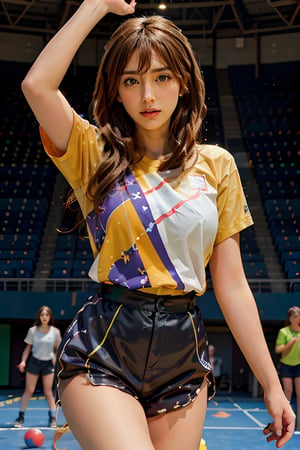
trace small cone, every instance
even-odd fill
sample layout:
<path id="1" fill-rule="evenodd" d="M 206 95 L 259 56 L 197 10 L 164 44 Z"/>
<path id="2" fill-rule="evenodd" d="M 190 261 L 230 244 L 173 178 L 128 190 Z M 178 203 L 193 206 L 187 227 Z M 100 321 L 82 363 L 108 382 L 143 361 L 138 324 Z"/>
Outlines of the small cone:
<path id="1" fill-rule="evenodd" d="M 207 450 L 206 442 L 202 437 L 200 445 L 199 450 Z"/>

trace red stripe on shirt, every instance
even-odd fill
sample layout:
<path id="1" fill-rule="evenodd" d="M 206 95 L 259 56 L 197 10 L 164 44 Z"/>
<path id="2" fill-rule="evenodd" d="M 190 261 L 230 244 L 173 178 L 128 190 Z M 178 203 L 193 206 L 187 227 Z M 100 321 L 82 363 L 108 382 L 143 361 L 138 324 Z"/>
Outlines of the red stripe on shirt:
<path id="1" fill-rule="evenodd" d="M 174 206 L 167 212 L 163 214 L 155 220 L 156 224 L 158 224 L 162 222 L 165 219 L 173 215 L 176 211 L 178 209 L 185 203 L 195 199 L 199 197 L 200 195 L 200 190 L 199 190 L 192 196 L 191 196 L 187 199 L 183 200 L 179 202 Z"/>
<path id="2" fill-rule="evenodd" d="M 154 192 L 155 191 L 156 191 L 163 187 L 163 185 L 167 183 L 164 179 L 163 181 L 153 188 L 147 191 L 146 190 L 144 194 L 147 195 L 148 195 Z"/>

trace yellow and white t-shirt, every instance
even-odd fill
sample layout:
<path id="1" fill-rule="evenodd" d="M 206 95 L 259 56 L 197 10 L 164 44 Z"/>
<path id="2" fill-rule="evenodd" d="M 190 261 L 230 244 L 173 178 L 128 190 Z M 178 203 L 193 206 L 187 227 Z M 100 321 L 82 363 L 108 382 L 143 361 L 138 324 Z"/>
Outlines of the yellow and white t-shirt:
<path id="1" fill-rule="evenodd" d="M 206 285 L 205 276 L 205 268 L 212 254 L 215 245 L 252 224 L 252 219 L 247 205 L 234 159 L 229 152 L 217 146 L 199 145 L 198 161 L 193 168 L 183 173 L 178 169 L 161 172 L 157 171 L 161 161 L 151 159 L 146 156 L 118 182 L 104 200 L 99 211 L 95 211 L 92 203 L 85 194 L 89 180 L 97 169 L 103 149 L 103 142 L 99 130 L 74 112 L 74 123 L 67 150 L 65 154 L 56 148 L 41 128 L 41 136 L 46 151 L 73 188 L 87 222 L 90 242 L 95 259 L 90 269 L 89 275 L 94 281 L 113 283 L 132 289 L 144 289 L 150 293 L 178 295 L 193 290 L 200 294 L 204 293 Z"/>

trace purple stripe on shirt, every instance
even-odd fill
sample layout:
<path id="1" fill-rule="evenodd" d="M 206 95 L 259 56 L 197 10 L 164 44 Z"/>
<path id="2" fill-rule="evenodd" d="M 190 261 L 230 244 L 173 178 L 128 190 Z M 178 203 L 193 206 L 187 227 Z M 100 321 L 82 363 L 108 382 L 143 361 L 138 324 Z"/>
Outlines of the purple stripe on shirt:
<path id="1" fill-rule="evenodd" d="M 106 228 L 108 220 L 112 213 L 125 201 L 129 198 L 125 188 L 125 183 L 117 182 L 102 202 L 99 207 L 99 211 L 97 214 L 94 210 L 89 213 L 86 219 L 96 246 L 99 250 L 106 235 Z"/>
<path id="2" fill-rule="evenodd" d="M 184 290 L 184 285 L 177 272 L 175 267 L 170 259 L 160 235 L 149 205 L 143 192 L 132 172 L 130 171 L 124 177 L 126 189 L 131 199 L 133 205 L 156 251 L 163 263 L 166 269 L 177 283 L 177 289 Z"/>
<path id="3" fill-rule="evenodd" d="M 135 245 L 128 250 L 122 252 L 122 256 L 119 260 L 114 263 L 109 274 L 109 280 L 114 283 L 119 284 L 130 289 L 139 289 L 147 287 L 151 287 L 147 273 L 144 267 L 137 249 Z"/>

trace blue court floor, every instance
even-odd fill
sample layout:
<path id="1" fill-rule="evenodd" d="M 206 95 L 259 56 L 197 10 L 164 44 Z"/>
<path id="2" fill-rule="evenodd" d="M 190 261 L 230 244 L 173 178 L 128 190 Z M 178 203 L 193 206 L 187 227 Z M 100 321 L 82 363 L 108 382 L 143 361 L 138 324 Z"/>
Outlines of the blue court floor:
<path id="1" fill-rule="evenodd" d="M 267 443 L 262 431 L 266 424 L 270 421 L 270 417 L 261 398 L 256 399 L 240 394 L 230 394 L 230 396 L 218 396 L 209 402 L 207 412 L 203 437 L 206 442 L 207 450 L 271 450 L 276 448 L 274 442 Z M 27 449 L 24 439 L 25 432 L 31 428 L 39 428 L 45 434 L 45 442 L 40 448 L 44 450 L 54 449 L 52 443 L 54 430 L 47 427 L 48 417 L 48 409 L 45 397 L 35 395 L 31 401 L 25 415 L 24 427 L 16 430 L 13 425 L 19 410 L 21 392 L 14 392 L 1 391 L 0 396 L 0 450 L 14 449 Z M 81 449 L 71 433 L 67 433 L 57 443 L 58 449 L 75 450 Z M 283 447 L 284 450 L 300 450 L 300 432 L 296 432 L 290 442 Z M 60 409 L 58 420 L 59 425 L 64 424 L 64 418 Z"/>
<path id="2" fill-rule="evenodd" d="M 276 449 L 275 442 L 267 443 L 262 431 L 265 426 L 272 420 L 266 409 L 262 398 L 255 399 L 245 396 L 230 394 L 230 397 L 216 397 L 208 403 L 207 413 L 205 423 L 203 437 L 206 442 L 207 450 L 250 450 Z M 282 448 L 286 450 L 300 450 L 300 432 L 296 432 L 292 439 Z"/>

